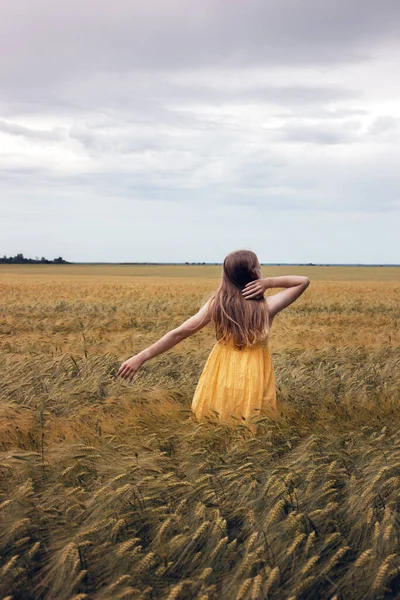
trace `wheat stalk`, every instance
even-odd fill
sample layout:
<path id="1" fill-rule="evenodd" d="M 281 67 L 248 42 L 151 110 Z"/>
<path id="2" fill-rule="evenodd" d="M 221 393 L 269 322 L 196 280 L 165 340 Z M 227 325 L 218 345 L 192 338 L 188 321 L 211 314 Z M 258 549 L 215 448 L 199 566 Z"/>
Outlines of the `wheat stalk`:
<path id="1" fill-rule="evenodd" d="M 372 507 L 368 509 L 366 518 L 366 522 L 368 525 L 371 524 L 374 514 L 374 510 Z"/>
<path id="2" fill-rule="evenodd" d="M 263 575 L 259 574 L 254 578 L 253 585 L 251 595 L 251 600 L 258 600 L 260 596 L 261 592 L 262 576 Z"/>
<path id="3" fill-rule="evenodd" d="M 184 582 L 182 582 L 174 586 L 174 587 L 168 596 L 167 600 L 175 600 L 177 599 L 180 592 L 183 588 L 184 586 Z"/>
<path id="4" fill-rule="evenodd" d="M 312 530 L 308 536 L 305 544 L 304 551 L 305 555 L 307 556 L 315 540 L 316 534 L 315 530 Z"/>
<path id="5" fill-rule="evenodd" d="M 307 574 L 307 572 L 311 570 L 313 566 L 317 563 L 321 555 L 317 554 L 313 556 L 306 562 L 306 563 L 301 570 L 301 574 L 303 575 Z"/>
<path id="6" fill-rule="evenodd" d="M 393 524 L 390 523 L 385 529 L 383 535 L 383 539 L 386 543 L 390 538 L 391 536 L 394 529 L 394 528 Z"/>
<path id="7" fill-rule="evenodd" d="M 155 555 L 154 553 L 150 551 L 141 561 L 138 566 L 136 572 L 139 576 L 145 572 L 154 564 L 155 560 Z"/>
<path id="8" fill-rule="evenodd" d="M 119 545 L 117 552 L 116 551 L 117 556 L 121 557 L 125 554 L 134 546 L 135 546 L 137 541 L 140 541 L 140 538 L 133 538 L 128 540 L 127 540 Z"/>
<path id="9" fill-rule="evenodd" d="M 239 567 L 238 571 L 238 575 L 246 574 L 246 573 L 252 566 L 254 562 L 254 559 L 257 558 L 257 554 L 255 552 L 251 552 L 246 555 L 245 555 L 244 559 Z"/>
<path id="10" fill-rule="evenodd" d="M 200 525 L 195 532 L 192 538 L 193 541 L 197 540 L 209 527 L 211 523 L 211 521 L 207 520 Z"/>
<path id="11" fill-rule="evenodd" d="M 303 532 L 302 532 L 297 535 L 292 543 L 287 550 L 286 555 L 288 557 L 289 557 L 293 554 L 296 549 L 304 539 L 307 535 Z"/>
<path id="12" fill-rule="evenodd" d="M 247 578 L 246 578 L 239 589 L 238 594 L 237 592 L 236 600 L 243 600 L 250 588 L 251 587 L 252 579 L 251 577 Z"/>
<path id="13" fill-rule="evenodd" d="M 328 467 L 327 474 L 328 476 L 332 474 L 332 472 L 334 472 L 338 463 L 338 461 L 337 460 L 333 460 L 330 464 L 329 469 Z"/>
<path id="14" fill-rule="evenodd" d="M 354 563 L 354 568 L 359 568 L 363 567 L 366 563 L 370 561 L 372 556 L 373 551 L 372 549 L 368 549 L 361 553 Z"/>
<path id="15" fill-rule="evenodd" d="M 4 576 L 13 568 L 16 563 L 18 559 L 19 555 L 15 555 L 3 566 L 0 572 L 2 576 Z"/>
<path id="16" fill-rule="evenodd" d="M 30 519 L 28 518 L 22 518 L 14 523 L 10 529 L 10 535 L 13 535 L 19 530 L 29 523 Z"/>
<path id="17" fill-rule="evenodd" d="M 5 508 L 11 504 L 12 504 L 12 500 L 6 500 L 0 504 L 0 511 L 4 510 Z"/>
<path id="18" fill-rule="evenodd" d="M 278 579 L 280 575 L 280 570 L 278 566 L 275 566 L 271 571 L 265 585 L 264 590 L 264 594 L 268 594 L 269 591 L 274 584 Z"/>
<path id="19" fill-rule="evenodd" d="M 295 597 L 303 593 L 315 579 L 315 575 L 312 575 L 308 577 L 303 581 L 294 589 L 294 593 Z"/>
<path id="20" fill-rule="evenodd" d="M 337 540 L 341 537 L 341 533 L 339 532 L 334 532 L 328 536 L 324 541 L 325 548 L 326 547 L 327 547 Z"/>
<path id="21" fill-rule="evenodd" d="M 171 524 L 172 523 L 175 521 L 175 517 L 173 516 L 169 517 L 168 517 L 161 526 L 157 534 L 157 538 L 162 539 L 163 535 L 167 530 Z"/>
<path id="22" fill-rule="evenodd" d="M 273 524 L 274 522 L 278 517 L 286 503 L 285 500 L 281 499 L 279 500 L 278 500 L 274 507 L 271 511 L 268 519 L 266 523 L 267 528 Z"/>
<path id="23" fill-rule="evenodd" d="M 324 575 L 328 573 L 343 556 L 350 550 L 350 546 L 344 546 L 340 548 L 336 551 L 336 552 L 321 571 L 320 575 Z"/>
<path id="24" fill-rule="evenodd" d="M 394 553 L 389 555 L 388 555 L 382 563 L 377 573 L 372 586 L 375 591 L 381 589 L 384 578 L 391 565 L 392 561 L 398 558 L 398 553 Z"/>
<path id="25" fill-rule="evenodd" d="M 199 580 L 202 581 L 206 579 L 210 576 L 213 571 L 213 568 L 209 567 L 205 567 L 199 576 Z"/>
<path id="26" fill-rule="evenodd" d="M 259 534 L 259 532 L 257 531 L 252 534 L 251 535 L 247 541 L 245 546 L 246 550 L 246 552 L 249 552 L 252 548 Z"/>
<path id="27" fill-rule="evenodd" d="M 229 539 L 228 535 L 220 540 L 210 554 L 208 559 L 211 564 L 222 548 L 227 545 Z"/>
<path id="28" fill-rule="evenodd" d="M 30 560 L 35 555 L 39 548 L 41 544 L 42 543 L 38 541 L 37 543 L 36 541 L 27 553 L 27 556 Z"/>

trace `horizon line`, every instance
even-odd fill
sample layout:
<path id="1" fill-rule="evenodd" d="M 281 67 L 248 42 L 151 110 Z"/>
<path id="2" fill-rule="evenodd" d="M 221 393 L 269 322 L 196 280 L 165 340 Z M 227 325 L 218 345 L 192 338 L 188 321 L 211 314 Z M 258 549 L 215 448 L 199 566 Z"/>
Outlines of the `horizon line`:
<path id="1" fill-rule="evenodd" d="M 72 262 L 68 261 L 67 264 L 75 264 L 100 265 L 104 264 L 113 265 L 172 265 L 195 266 L 222 266 L 223 262 L 188 261 L 180 262 L 168 261 L 164 262 L 158 261 L 140 261 L 124 262 L 96 261 L 76 261 Z M 400 263 L 309 263 L 296 263 L 278 262 L 268 263 L 260 262 L 260 266 L 331 266 L 355 266 L 400 267 Z"/>

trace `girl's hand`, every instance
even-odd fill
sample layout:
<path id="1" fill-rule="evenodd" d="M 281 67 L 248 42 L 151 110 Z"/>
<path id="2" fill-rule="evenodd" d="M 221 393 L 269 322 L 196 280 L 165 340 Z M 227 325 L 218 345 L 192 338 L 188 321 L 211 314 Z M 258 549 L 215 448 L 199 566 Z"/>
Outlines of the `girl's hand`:
<path id="1" fill-rule="evenodd" d="M 254 298 L 259 297 L 264 294 L 268 286 L 268 279 L 259 279 L 250 282 L 246 284 L 242 291 L 242 295 L 247 299 L 251 299 Z"/>
<path id="2" fill-rule="evenodd" d="M 133 378 L 142 365 L 144 361 L 138 356 L 140 355 L 136 355 L 126 360 L 120 367 L 117 376 L 120 376 L 125 379 L 132 381 Z"/>

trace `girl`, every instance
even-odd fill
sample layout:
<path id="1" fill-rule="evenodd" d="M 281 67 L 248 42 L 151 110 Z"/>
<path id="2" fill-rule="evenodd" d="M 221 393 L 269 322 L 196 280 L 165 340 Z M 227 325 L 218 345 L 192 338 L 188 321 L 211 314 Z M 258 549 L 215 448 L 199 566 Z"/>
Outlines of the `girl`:
<path id="1" fill-rule="evenodd" d="M 268 347 L 268 336 L 275 315 L 296 300 L 306 289 L 310 282 L 309 278 L 301 276 L 287 276 L 263 278 L 257 255 L 249 250 L 238 250 L 227 255 L 224 261 L 222 279 L 218 289 L 212 293 L 202 308 L 194 315 L 177 328 L 172 330 L 152 345 L 123 363 L 117 374 L 125 379 L 132 380 L 139 368 L 148 360 L 168 350 L 212 321 L 215 328 L 216 342 L 207 360 L 197 385 L 192 402 L 192 413 L 199 419 L 216 420 L 232 424 L 245 421 L 250 430 L 255 434 L 256 426 L 250 419 L 277 413 L 275 378 L 271 356 Z M 263 295 L 268 288 L 287 288 L 267 298 Z"/>

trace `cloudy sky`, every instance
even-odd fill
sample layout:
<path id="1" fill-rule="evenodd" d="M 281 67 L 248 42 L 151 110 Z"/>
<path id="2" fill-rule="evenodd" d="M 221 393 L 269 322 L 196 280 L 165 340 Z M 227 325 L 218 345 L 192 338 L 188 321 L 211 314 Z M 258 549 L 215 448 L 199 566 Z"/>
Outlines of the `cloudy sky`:
<path id="1" fill-rule="evenodd" d="M 192 261 L 220 262 L 229 251 L 244 247 L 256 251 L 261 262 L 400 263 L 400 77 L 400 2 L 394 0 L 17 0 L 0 0 L 0 255 L 61 256 L 71 261 Z"/>

